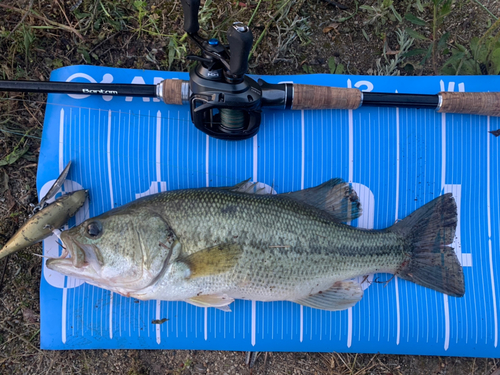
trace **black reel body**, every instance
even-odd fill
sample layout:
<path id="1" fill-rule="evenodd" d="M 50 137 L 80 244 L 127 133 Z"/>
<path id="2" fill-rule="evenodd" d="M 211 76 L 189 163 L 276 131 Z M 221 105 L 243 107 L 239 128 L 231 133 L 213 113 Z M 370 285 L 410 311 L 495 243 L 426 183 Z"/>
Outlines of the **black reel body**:
<path id="1" fill-rule="evenodd" d="M 215 138 L 230 140 L 242 140 L 253 137 L 259 130 L 261 120 L 262 90 L 258 83 L 246 76 L 239 82 L 228 83 L 222 80 L 215 80 L 207 79 L 206 75 L 208 72 L 201 64 L 190 73 L 190 82 L 191 94 L 189 99 L 192 121 L 198 129 Z"/>

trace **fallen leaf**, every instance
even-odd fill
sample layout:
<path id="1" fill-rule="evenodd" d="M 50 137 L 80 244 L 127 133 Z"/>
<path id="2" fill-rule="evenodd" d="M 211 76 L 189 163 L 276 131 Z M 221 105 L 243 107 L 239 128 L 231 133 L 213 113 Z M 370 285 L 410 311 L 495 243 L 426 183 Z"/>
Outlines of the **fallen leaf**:
<path id="1" fill-rule="evenodd" d="M 330 31 L 334 30 L 336 31 L 337 27 L 338 29 L 339 23 L 333 23 L 329 25 L 324 28 L 323 29 L 323 33 L 325 33 L 325 34 L 330 32 Z"/>
<path id="2" fill-rule="evenodd" d="M 492 134 L 496 137 L 500 136 L 500 129 L 496 129 L 498 130 L 490 131 L 491 135 Z M 498 374 L 500 375 L 500 373 Z"/>
<path id="3" fill-rule="evenodd" d="M 15 200 L 12 195 L 10 190 L 6 190 L 4 193 L 4 196 L 6 200 L 6 204 L 8 212 L 9 212 L 13 209 L 16 204 Z"/>
<path id="4" fill-rule="evenodd" d="M 384 36 L 384 41 L 383 41 L 385 49 L 385 54 L 388 55 L 396 55 L 400 53 L 401 51 L 399 50 L 395 51 L 390 48 L 387 42 L 386 36 Z"/>
<path id="5" fill-rule="evenodd" d="M 238 4 L 240 7 L 255 8 L 256 6 L 256 4 L 249 4 L 241 2 L 238 3 Z"/>
<path id="6" fill-rule="evenodd" d="M 38 321 L 38 317 L 32 310 L 27 308 L 23 308 L 22 311 L 24 321 L 25 321 L 28 323 L 35 323 Z"/>

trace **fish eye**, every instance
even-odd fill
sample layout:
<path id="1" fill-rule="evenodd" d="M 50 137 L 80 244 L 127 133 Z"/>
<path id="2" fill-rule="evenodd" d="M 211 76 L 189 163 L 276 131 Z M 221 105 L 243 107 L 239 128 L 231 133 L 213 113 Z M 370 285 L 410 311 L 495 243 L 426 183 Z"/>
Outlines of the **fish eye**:
<path id="1" fill-rule="evenodd" d="M 86 231 L 87 236 L 93 239 L 99 237 L 102 232 L 102 226 L 100 222 L 98 221 L 92 221 L 94 222 L 90 222 L 87 226 Z"/>

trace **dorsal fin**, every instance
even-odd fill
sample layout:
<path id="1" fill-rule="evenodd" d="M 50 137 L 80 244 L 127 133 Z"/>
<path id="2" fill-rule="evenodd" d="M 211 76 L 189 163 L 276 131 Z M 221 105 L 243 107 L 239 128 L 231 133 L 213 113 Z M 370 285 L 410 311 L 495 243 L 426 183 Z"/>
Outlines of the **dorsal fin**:
<path id="1" fill-rule="evenodd" d="M 220 187 L 219 189 L 228 190 L 234 192 L 262 195 L 272 194 L 276 194 L 274 188 L 266 184 L 259 182 L 251 182 L 249 177 L 249 179 L 243 181 L 233 186 L 224 187 Z"/>
<path id="2" fill-rule="evenodd" d="M 310 205 L 327 212 L 336 220 L 342 222 L 346 222 L 360 217 L 362 212 L 360 203 L 357 194 L 348 183 L 339 178 L 334 178 L 318 186 L 289 193 L 279 194 Z"/>

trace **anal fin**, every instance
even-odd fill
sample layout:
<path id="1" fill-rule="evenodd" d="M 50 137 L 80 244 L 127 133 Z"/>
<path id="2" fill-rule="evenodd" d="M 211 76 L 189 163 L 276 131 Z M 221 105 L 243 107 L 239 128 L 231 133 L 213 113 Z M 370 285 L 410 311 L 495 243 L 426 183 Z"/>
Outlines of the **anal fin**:
<path id="1" fill-rule="evenodd" d="M 356 303 L 360 301 L 363 295 L 363 290 L 358 282 L 351 280 L 341 281 L 337 282 L 329 289 L 307 297 L 293 301 L 304 306 L 322 310 L 335 311 L 344 310 L 355 305 Z"/>
<path id="2" fill-rule="evenodd" d="M 209 307 L 213 307 L 221 310 L 227 312 L 232 312 L 228 305 L 232 303 L 235 300 L 225 295 L 221 295 L 217 294 L 218 295 L 204 295 L 191 298 L 186 300 L 185 302 L 189 303 L 195 306 L 204 308 Z"/>

